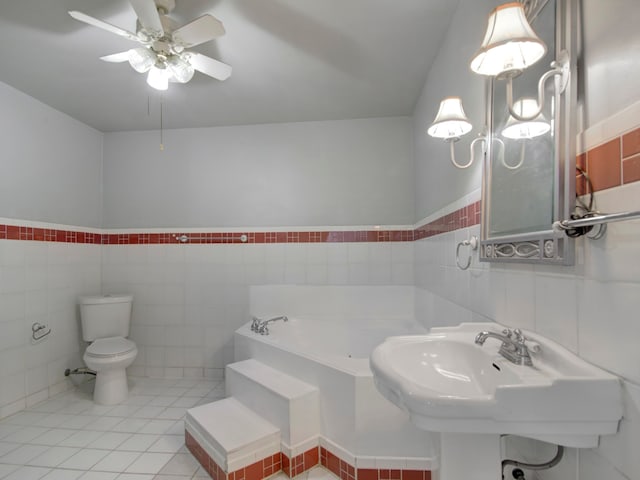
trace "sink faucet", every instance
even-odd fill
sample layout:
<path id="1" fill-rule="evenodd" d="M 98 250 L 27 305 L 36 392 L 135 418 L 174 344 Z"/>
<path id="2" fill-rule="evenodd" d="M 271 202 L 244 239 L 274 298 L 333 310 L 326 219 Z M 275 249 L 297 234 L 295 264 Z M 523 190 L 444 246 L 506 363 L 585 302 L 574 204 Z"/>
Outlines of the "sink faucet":
<path id="1" fill-rule="evenodd" d="M 528 346 L 525 343 L 526 339 L 519 328 L 512 331 L 506 328 L 501 334 L 488 331 L 483 331 L 478 334 L 475 339 L 475 344 L 482 346 L 488 338 L 494 338 L 503 342 L 498 353 L 511 362 L 518 365 L 532 366 L 532 362 Z"/>
<path id="2" fill-rule="evenodd" d="M 268 324 L 281 320 L 287 322 L 289 317 L 285 316 L 279 316 L 266 320 L 261 320 L 254 316 L 252 319 L 251 330 L 258 333 L 262 335 L 268 335 L 269 333 Z"/>

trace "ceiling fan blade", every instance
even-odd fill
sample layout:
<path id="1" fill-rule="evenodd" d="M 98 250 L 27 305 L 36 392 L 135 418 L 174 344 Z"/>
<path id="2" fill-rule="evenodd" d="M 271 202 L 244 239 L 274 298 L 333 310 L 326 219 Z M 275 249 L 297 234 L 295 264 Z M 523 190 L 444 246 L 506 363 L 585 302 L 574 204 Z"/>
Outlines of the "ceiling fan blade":
<path id="1" fill-rule="evenodd" d="M 90 25 L 107 31 L 131 40 L 136 41 L 140 41 L 138 37 L 133 33 L 116 26 L 90 16 L 78 11 L 68 11 L 69 15 L 75 19 L 82 22 Z"/>
<path id="2" fill-rule="evenodd" d="M 225 30 L 223 24 L 216 18 L 208 14 L 206 14 L 173 31 L 172 36 L 174 42 L 188 48 L 204 43 L 225 34 Z"/>
<path id="3" fill-rule="evenodd" d="M 152 37 L 157 39 L 164 35 L 164 31 L 156 5 L 154 0 L 129 0 L 134 9 L 140 23 L 146 32 Z"/>
<path id="4" fill-rule="evenodd" d="M 222 81 L 226 79 L 231 75 L 232 67 L 224 63 L 199 53 L 195 52 L 188 52 L 188 61 L 194 68 L 202 73 Z"/>
<path id="5" fill-rule="evenodd" d="M 118 63 L 125 62 L 129 61 L 129 51 L 125 51 L 100 57 L 101 60 L 112 63 Z"/>

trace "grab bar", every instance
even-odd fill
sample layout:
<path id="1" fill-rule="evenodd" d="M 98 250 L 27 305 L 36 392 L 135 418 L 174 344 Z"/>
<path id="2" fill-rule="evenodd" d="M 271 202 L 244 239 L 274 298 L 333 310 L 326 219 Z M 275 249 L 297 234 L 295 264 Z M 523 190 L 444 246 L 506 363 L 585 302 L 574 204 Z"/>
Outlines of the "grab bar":
<path id="1" fill-rule="evenodd" d="M 580 227 L 592 226 L 600 224 L 622 221 L 629 220 L 640 219 L 640 211 L 633 211 L 629 212 L 625 212 L 609 214 L 604 214 L 581 218 L 579 219 L 558 221 L 554 222 L 554 226 L 556 226 L 563 230 Z"/>
<path id="2" fill-rule="evenodd" d="M 207 236 L 189 236 L 184 234 L 179 236 L 177 235 L 172 235 L 178 242 L 183 243 L 188 243 L 189 241 L 212 240 L 212 238 Z M 243 234 L 238 237 L 223 237 L 223 240 L 238 240 L 243 243 L 246 243 L 248 240 L 247 234 Z"/>
<path id="3" fill-rule="evenodd" d="M 567 235 L 571 236 L 570 231 L 578 229 L 586 229 L 586 227 L 598 226 L 600 227 L 591 234 L 587 234 L 587 237 L 593 239 L 599 239 L 605 234 L 607 225 L 609 223 L 630 220 L 640 219 L 640 211 L 623 212 L 608 214 L 599 214 L 591 216 L 586 216 L 581 218 L 558 221 L 554 222 L 552 226 L 555 231 L 564 231 Z M 585 233 L 579 232 L 579 235 Z"/>

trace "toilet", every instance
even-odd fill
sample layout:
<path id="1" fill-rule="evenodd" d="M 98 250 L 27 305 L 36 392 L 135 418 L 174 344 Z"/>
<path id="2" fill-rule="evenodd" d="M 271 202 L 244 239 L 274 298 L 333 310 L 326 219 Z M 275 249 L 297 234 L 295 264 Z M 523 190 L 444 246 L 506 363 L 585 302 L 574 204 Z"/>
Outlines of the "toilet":
<path id="1" fill-rule="evenodd" d="M 84 341 L 92 342 L 87 348 L 84 354 L 83 359 L 87 367 L 96 372 L 96 379 L 94 393 L 94 402 L 103 405 L 113 405 L 121 403 L 128 397 L 126 370 L 136 358 L 138 351 L 135 343 L 126 338 L 129 334 L 133 295 L 104 295 L 102 296 L 83 296 L 79 298 L 82 332 Z"/>

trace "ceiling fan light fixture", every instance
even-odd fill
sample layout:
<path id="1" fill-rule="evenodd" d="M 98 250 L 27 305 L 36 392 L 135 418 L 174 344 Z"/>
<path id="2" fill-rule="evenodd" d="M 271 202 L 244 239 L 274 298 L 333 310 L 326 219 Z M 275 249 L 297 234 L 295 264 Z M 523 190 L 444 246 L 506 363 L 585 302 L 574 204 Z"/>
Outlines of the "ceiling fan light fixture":
<path id="1" fill-rule="evenodd" d="M 173 55 L 167 59 L 167 63 L 168 69 L 172 75 L 175 80 L 180 83 L 186 83 L 190 81 L 194 75 L 195 71 L 192 65 L 187 61 L 177 55 Z"/>
<path id="2" fill-rule="evenodd" d="M 140 47 L 132 49 L 131 48 L 128 52 L 128 59 L 129 63 L 133 69 L 140 73 L 144 73 L 150 70 L 154 66 L 156 62 L 156 58 L 154 54 L 151 50 L 144 47 Z"/>
<path id="3" fill-rule="evenodd" d="M 167 69 L 162 66 L 154 65 L 149 71 L 147 78 L 147 84 L 153 88 L 157 90 L 164 91 L 168 89 L 169 76 L 169 72 L 167 72 Z"/>

